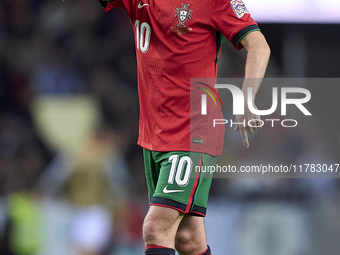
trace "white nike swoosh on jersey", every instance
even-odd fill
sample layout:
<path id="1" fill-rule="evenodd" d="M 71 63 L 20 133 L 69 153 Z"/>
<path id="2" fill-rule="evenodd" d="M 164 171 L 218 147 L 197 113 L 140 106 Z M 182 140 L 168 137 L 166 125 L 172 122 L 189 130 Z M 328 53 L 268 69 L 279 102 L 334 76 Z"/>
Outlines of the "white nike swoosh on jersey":
<path id="1" fill-rule="evenodd" d="M 142 2 L 139 2 L 138 7 L 138 9 L 140 9 L 144 7 L 145 6 L 151 6 L 148 4 L 142 4 Z"/>
<path id="2" fill-rule="evenodd" d="M 164 193 L 168 194 L 167 193 L 183 192 L 185 190 L 168 190 L 167 187 L 168 186 L 164 187 L 163 192 Z"/>

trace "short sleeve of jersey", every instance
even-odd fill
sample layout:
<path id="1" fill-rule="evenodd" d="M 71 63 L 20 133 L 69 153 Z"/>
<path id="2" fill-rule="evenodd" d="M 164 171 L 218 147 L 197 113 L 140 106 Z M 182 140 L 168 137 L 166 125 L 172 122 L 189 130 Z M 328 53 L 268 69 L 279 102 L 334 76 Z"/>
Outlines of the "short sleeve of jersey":
<path id="1" fill-rule="evenodd" d="M 216 30 L 220 32 L 232 43 L 235 48 L 239 50 L 243 48 L 242 44 L 240 42 L 245 36 L 251 32 L 255 31 L 259 31 L 258 25 L 252 18 L 248 10 L 244 4 L 242 0 L 211 0 L 211 17 L 213 25 Z"/>
<path id="2" fill-rule="evenodd" d="M 124 9 L 128 9 L 128 0 L 99 0 L 99 2 L 106 12 L 107 12 L 114 8 L 115 7 L 119 7 Z"/>

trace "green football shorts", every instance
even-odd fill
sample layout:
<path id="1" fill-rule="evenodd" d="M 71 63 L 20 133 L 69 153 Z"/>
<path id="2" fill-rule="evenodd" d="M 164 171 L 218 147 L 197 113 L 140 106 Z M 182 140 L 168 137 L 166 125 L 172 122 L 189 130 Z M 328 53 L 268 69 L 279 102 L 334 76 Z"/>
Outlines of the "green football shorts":
<path id="1" fill-rule="evenodd" d="M 202 170 L 206 166 L 215 166 L 218 158 L 204 153 L 180 151 L 166 152 L 160 152 L 143 149 L 145 171 L 150 203 L 152 205 L 162 206 L 174 209 L 184 213 L 191 214 L 198 216 L 205 216 L 210 188 L 212 179 L 212 175 Z"/>

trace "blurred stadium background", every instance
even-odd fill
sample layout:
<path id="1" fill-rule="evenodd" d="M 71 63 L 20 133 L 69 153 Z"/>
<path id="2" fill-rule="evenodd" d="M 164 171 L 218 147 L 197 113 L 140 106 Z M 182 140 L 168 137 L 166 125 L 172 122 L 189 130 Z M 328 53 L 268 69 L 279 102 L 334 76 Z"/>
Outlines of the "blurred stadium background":
<path id="1" fill-rule="evenodd" d="M 136 65 L 133 34 L 127 15 L 123 10 L 114 10 L 105 14 L 96 1 L 1 0 L 0 5 L 0 255 L 128 255 L 143 254 L 142 222 L 148 206 L 141 148 L 136 145 L 138 130 L 138 102 L 136 80 Z M 339 179 L 214 179 L 207 219 L 208 242 L 216 255 L 232 254 L 237 255 L 300 255 L 339 254 L 340 224 Z M 286 1 L 286 6 L 272 5 L 268 10 L 268 1 L 248 0 L 250 12 L 258 4 L 262 4 L 264 12 L 257 8 L 255 17 L 273 52 L 266 77 L 340 77 L 340 37 L 339 12 L 333 16 L 331 9 L 339 10 L 338 1 Z M 266 139 L 264 132 L 254 137 L 252 143 L 261 143 L 261 150 L 245 152 L 239 138 L 230 139 L 232 149 L 229 158 L 236 165 L 255 155 L 269 155 L 280 162 L 301 163 L 339 163 L 339 130 L 331 124 L 310 123 L 306 135 L 282 134 L 275 136 L 276 140 Z M 227 41 L 221 55 L 219 77 L 242 77 L 246 51 L 237 52 Z M 335 112 L 339 106 L 340 87 L 332 93 Z M 320 84 L 318 95 L 325 95 L 325 88 Z M 282 145 L 273 150 L 273 143 Z M 307 13 L 306 19 L 300 18 Z"/>

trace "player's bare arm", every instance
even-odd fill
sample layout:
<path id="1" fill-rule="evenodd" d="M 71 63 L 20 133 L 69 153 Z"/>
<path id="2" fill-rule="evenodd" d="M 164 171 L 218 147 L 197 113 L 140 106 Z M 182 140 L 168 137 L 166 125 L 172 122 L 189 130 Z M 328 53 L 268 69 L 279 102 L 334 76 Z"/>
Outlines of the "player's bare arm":
<path id="1" fill-rule="evenodd" d="M 245 115 L 236 115 L 236 121 L 239 123 L 245 123 L 246 125 L 242 125 L 237 124 L 234 130 L 236 131 L 240 130 L 241 137 L 244 145 L 247 149 L 249 146 L 247 131 L 250 135 L 258 128 L 250 126 L 260 126 L 261 123 L 258 121 L 252 121 L 248 126 L 248 120 L 260 120 L 260 116 L 253 114 L 249 109 L 247 105 L 248 92 L 248 88 L 252 88 L 252 103 L 256 109 L 255 98 L 265 74 L 270 54 L 270 49 L 262 33 L 258 31 L 254 31 L 246 36 L 241 40 L 241 43 L 247 51 L 247 57 L 245 71 L 245 78 L 244 83 L 242 89 L 245 99 Z"/>

